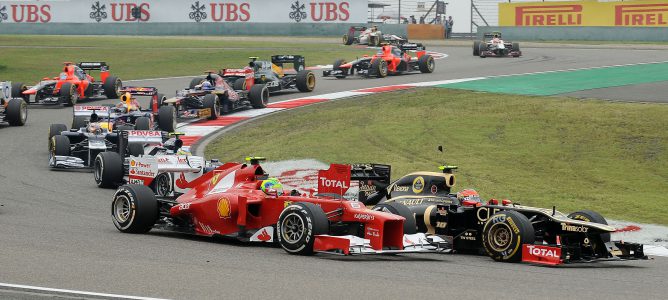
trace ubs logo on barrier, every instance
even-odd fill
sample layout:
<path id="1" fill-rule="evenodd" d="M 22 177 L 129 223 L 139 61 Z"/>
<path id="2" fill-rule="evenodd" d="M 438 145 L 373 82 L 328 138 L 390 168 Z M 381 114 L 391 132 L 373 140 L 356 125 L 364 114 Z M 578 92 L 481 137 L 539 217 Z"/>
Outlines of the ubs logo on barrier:
<path id="1" fill-rule="evenodd" d="M 191 5 L 191 10 L 192 10 L 189 14 L 189 19 L 194 20 L 197 22 L 199 22 L 202 20 L 207 18 L 207 13 L 203 11 L 205 10 L 205 5 L 203 4 L 200 5 L 199 1 L 196 1 L 195 3 Z"/>
<path id="2" fill-rule="evenodd" d="M 338 3 L 334 2 L 312 2 L 308 4 L 310 8 L 310 20 L 314 22 L 329 21 L 347 21 L 350 17 L 349 9 L 351 5 L 347 2 L 342 2 Z M 295 1 L 291 6 L 292 10 L 289 15 L 289 18 L 299 22 L 308 18 L 308 14 L 304 11 L 307 10 L 306 4 Z"/>
<path id="3" fill-rule="evenodd" d="M 545 6 L 526 6 L 516 7 L 516 15 L 515 26 L 567 26 L 582 25 L 582 5 L 547 5 Z"/>
<path id="4" fill-rule="evenodd" d="M 0 24 L 3 21 L 8 19 L 8 16 L 6 12 L 7 11 L 6 6 L 2 6 L 1 8 L 0 6 Z"/>
<path id="5" fill-rule="evenodd" d="M 246 2 L 238 4 L 231 2 L 225 2 L 209 3 L 210 11 L 207 12 L 206 4 L 200 4 L 200 1 L 196 1 L 190 8 L 189 19 L 199 22 L 210 17 L 211 21 L 216 22 L 245 22 L 249 20 L 251 15 L 250 10 L 250 4 Z"/>
<path id="6" fill-rule="evenodd" d="M 91 7 L 92 10 L 89 15 L 90 19 L 92 19 L 99 23 L 103 19 L 107 19 L 107 13 L 105 12 L 106 6 L 107 5 L 100 5 L 100 1 L 96 1 Z"/>
<path id="7" fill-rule="evenodd" d="M 641 4 L 637 5 L 615 5 L 615 26 L 668 26 L 668 4 Z"/>
<path id="8" fill-rule="evenodd" d="M 11 5 L 12 16 L 12 20 L 16 23 L 48 23 L 51 19 L 51 5 L 18 4 Z M 0 21 L 3 19 L 7 20 L 7 14 L 3 14 L 2 9 L 0 9 Z"/>
<path id="9" fill-rule="evenodd" d="M 307 14 L 302 10 L 305 10 L 305 4 L 298 2 L 300 1 L 295 1 L 291 6 L 292 12 L 289 13 L 289 18 L 294 20 L 299 23 L 302 19 L 306 19 L 307 18 Z"/>

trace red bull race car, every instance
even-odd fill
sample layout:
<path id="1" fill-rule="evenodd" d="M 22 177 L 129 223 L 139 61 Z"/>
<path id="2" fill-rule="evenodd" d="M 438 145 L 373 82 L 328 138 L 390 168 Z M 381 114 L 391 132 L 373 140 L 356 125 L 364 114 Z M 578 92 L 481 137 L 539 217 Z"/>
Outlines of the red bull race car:
<path id="1" fill-rule="evenodd" d="M 22 83 L 14 83 L 12 96 L 22 98 L 29 104 L 62 104 L 71 106 L 77 103 L 81 99 L 99 98 L 104 96 L 109 99 L 116 99 L 120 97 L 121 93 L 122 81 L 109 73 L 109 66 L 104 62 L 81 62 L 77 64 L 70 62 L 65 62 L 63 69 L 59 76 L 51 78 L 46 77 L 33 86 L 27 86 Z M 99 81 L 85 71 L 100 70 Z"/>
<path id="2" fill-rule="evenodd" d="M 371 57 L 367 56 L 348 62 L 342 59 L 334 62 L 332 70 L 323 70 L 323 77 L 333 76 L 337 78 L 344 78 L 356 74 L 365 77 L 375 77 L 382 78 L 391 75 L 397 75 L 411 72 L 432 73 L 435 68 L 435 63 L 434 58 L 423 50 L 416 50 L 416 47 L 408 45 L 402 45 L 398 46 L 390 45 L 383 45 L 379 52 Z M 408 51 L 416 51 L 417 56 L 411 56 Z"/>
<path id="3" fill-rule="evenodd" d="M 404 234 L 405 217 L 385 212 L 370 210 L 359 202 L 345 200 L 325 191 L 320 194 L 306 196 L 294 192 L 286 193 L 279 182 L 267 174 L 259 164 L 262 158 L 248 158 L 246 163 L 226 163 L 190 181 L 182 180 L 179 184 L 185 188 L 185 193 L 170 197 L 158 197 L 149 187 L 139 184 L 123 185 L 116 191 L 111 205 L 112 219 L 115 226 L 119 231 L 129 233 L 144 233 L 153 229 L 175 231 L 204 236 L 222 236 L 250 242 L 277 242 L 289 254 L 309 255 L 320 252 L 346 255 L 359 254 L 390 254 L 414 252 L 433 252 L 439 250 L 440 237 L 427 238 L 424 233 Z M 156 176 L 154 161 L 137 159 L 135 172 L 149 178 Z M 321 178 L 335 187 L 343 183 Z M 347 169 L 339 170 L 335 166 L 333 172 L 351 172 Z"/>

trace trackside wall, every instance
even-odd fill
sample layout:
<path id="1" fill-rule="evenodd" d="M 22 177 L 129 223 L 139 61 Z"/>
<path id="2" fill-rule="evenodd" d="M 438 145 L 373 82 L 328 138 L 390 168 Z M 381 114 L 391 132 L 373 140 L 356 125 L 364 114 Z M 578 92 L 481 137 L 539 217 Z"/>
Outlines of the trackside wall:
<path id="1" fill-rule="evenodd" d="M 664 42 L 668 41 L 668 29 L 660 27 L 597 27 L 585 26 L 539 27 L 492 26 L 480 26 L 477 33 L 478 38 L 482 38 L 483 32 L 496 31 L 501 31 L 503 35 L 504 39 L 524 41 L 575 40 L 608 41 L 636 41 L 659 42 Z"/>

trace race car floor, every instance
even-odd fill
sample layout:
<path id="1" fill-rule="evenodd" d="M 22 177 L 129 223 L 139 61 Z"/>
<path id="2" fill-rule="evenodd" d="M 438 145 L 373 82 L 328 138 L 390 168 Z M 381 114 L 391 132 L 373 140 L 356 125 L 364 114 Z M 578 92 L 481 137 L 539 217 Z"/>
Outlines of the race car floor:
<path id="1" fill-rule="evenodd" d="M 663 298 L 668 292 L 668 258 L 659 258 L 650 261 L 618 262 L 573 265 L 563 268 L 550 268 L 519 264 L 495 263 L 485 256 L 463 255 L 403 255 L 375 257 L 290 256 L 279 248 L 235 243 L 162 232 L 136 235 L 118 233 L 110 220 L 110 202 L 113 191 L 97 189 L 90 173 L 53 171 L 47 169 L 47 130 L 50 123 L 71 123 L 71 109 L 31 107 L 27 126 L 0 128 L 0 221 L 0 283 L 5 283 L 113 294 L 183 299 L 258 298 L 336 299 L 347 298 L 469 298 L 495 297 L 503 299 L 576 297 L 583 299 Z M 312 95 L 394 84 L 614 65 L 668 60 L 667 51 L 620 49 L 613 51 L 585 49 L 523 48 L 525 56 L 517 59 L 482 59 L 472 56 L 470 47 L 433 49 L 448 54 L 448 58 L 437 61 L 436 73 L 361 80 L 350 78 L 342 80 L 318 78 L 317 89 Z M 190 77 L 127 82 L 126 85 L 153 86 L 169 93 L 188 84 Z M 49 292 L 22 292 L 0 287 L 0 298 L 33 298 L 30 293 L 44 294 Z M 284 94 L 271 99 L 275 101 L 307 96 L 303 94 Z M 90 103 L 114 103 L 110 99 Z"/>

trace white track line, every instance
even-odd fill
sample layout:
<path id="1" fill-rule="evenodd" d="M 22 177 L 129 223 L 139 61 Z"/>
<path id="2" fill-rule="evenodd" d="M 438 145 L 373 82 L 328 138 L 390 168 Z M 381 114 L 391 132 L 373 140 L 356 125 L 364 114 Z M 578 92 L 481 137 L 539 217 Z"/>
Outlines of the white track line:
<path id="1" fill-rule="evenodd" d="M 4 287 L 13 289 L 17 290 L 32 291 L 36 291 L 49 292 L 74 295 L 92 296 L 112 298 L 119 299 L 126 299 L 149 300 L 167 300 L 163 298 L 158 298 L 144 297 L 124 295 L 100 293 L 83 291 L 72 290 L 62 289 L 58 289 L 24 285 L 11 284 L 5 283 L 0 283 L 0 288 Z"/>

